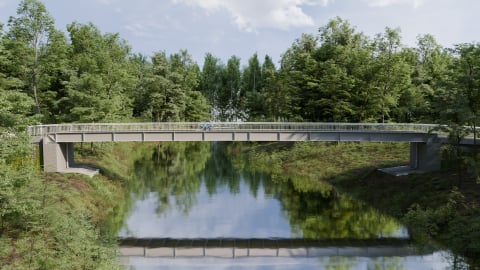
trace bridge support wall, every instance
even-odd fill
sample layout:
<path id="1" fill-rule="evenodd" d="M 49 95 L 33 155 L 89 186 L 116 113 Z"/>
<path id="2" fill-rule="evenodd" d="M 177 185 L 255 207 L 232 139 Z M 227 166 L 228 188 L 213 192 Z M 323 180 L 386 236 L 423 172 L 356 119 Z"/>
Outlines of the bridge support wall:
<path id="1" fill-rule="evenodd" d="M 411 142 L 410 145 L 410 164 L 409 164 L 412 169 L 416 169 L 420 171 L 433 171 L 441 169 L 441 157 L 439 151 L 441 143 L 430 142 L 428 143 Z"/>
<path id="2" fill-rule="evenodd" d="M 65 170 L 74 164 L 74 150 L 73 143 L 57 143 L 52 141 L 48 138 L 44 138 L 42 142 L 43 162 L 43 167 L 45 172 L 61 172 Z"/>

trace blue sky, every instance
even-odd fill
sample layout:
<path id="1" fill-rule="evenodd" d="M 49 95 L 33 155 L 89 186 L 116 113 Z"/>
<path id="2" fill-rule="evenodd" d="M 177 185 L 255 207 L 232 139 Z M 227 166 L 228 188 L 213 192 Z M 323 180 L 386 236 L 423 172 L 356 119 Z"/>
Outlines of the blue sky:
<path id="1" fill-rule="evenodd" d="M 104 32 L 120 33 L 121 37 L 127 40 L 134 52 L 150 55 L 154 52 L 165 51 L 170 54 L 186 48 L 197 63 L 202 64 L 205 55 L 208 51 L 225 62 L 233 55 L 241 57 L 243 65 L 256 51 L 261 59 L 267 53 L 277 62 L 289 46 L 303 33 L 316 34 L 319 28 L 336 16 L 346 19 L 359 31 L 371 36 L 384 31 L 385 27 L 401 28 L 404 45 L 415 46 L 416 37 L 420 34 L 432 34 L 444 47 L 451 47 L 454 43 L 480 42 L 479 22 L 480 1 L 476 0 L 134 0 L 84 0 L 80 1 L 66 0 L 44 0 L 43 2 L 56 22 L 57 28 L 65 31 L 66 25 L 74 21 L 85 23 L 91 22 Z M 6 24 L 9 16 L 14 15 L 20 0 L 0 0 L 0 22 Z"/>

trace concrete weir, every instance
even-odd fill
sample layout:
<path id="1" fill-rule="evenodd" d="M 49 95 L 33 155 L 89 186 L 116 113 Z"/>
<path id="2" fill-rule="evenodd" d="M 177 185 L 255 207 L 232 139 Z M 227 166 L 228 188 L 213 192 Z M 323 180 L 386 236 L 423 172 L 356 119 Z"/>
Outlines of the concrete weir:
<path id="1" fill-rule="evenodd" d="M 33 142 L 41 144 L 43 160 L 43 167 L 45 172 L 85 172 L 95 173 L 95 170 L 75 166 L 73 155 L 74 149 L 73 144 L 80 142 L 148 142 L 181 141 L 267 141 L 274 142 L 301 141 L 360 142 L 410 142 L 410 157 L 409 168 L 419 171 L 431 171 L 440 169 L 438 150 L 441 145 L 437 134 L 431 132 L 437 125 L 417 124 L 387 124 L 365 123 L 279 123 L 275 122 L 211 123 L 207 128 L 201 123 L 181 122 L 183 123 L 121 123 L 45 125 L 29 127 L 29 132 Z"/>

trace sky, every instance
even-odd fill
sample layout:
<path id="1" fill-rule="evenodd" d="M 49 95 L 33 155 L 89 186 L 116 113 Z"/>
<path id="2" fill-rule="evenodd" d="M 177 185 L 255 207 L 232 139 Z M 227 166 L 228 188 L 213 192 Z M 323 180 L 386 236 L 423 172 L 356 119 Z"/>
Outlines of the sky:
<path id="1" fill-rule="evenodd" d="M 282 55 L 303 33 L 317 35 L 318 29 L 337 16 L 349 22 L 357 30 L 373 38 L 375 34 L 384 32 L 385 27 L 400 28 L 403 44 L 407 46 L 416 46 L 416 40 L 419 35 L 432 34 L 443 47 L 451 47 L 455 44 L 463 43 L 480 42 L 480 1 L 476 0 L 133 0 L 42 0 L 54 20 L 57 28 L 66 31 L 66 25 L 75 21 L 81 23 L 94 23 L 102 32 L 118 33 L 132 48 L 133 52 L 151 56 L 155 52 L 165 51 L 168 55 L 186 49 L 197 63 L 202 65 L 206 53 L 211 53 L 225 64 L 232 55 L 239 57 L 245 66 L 252 54 L 257 53 L 260 59 L 269 54 L 277 65 Z M 15 15 L 20 0 L 0 0 L 0 22 L 7 24 L 8 18 Z"/>

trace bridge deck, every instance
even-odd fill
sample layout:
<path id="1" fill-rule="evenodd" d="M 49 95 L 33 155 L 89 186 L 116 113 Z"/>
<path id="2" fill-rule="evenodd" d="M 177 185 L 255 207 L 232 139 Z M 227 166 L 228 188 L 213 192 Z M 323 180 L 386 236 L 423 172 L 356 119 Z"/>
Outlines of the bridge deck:
<path id="1" fill-rule="evenodd" d="M 39 142 L 43 138 L 47 137 L 54 143 L 81 142 L 114 142 L 137 141 L 141 142 L 150 141 L 365 141 L 388 142 L 425 142 L 434 135 L 429 133 L 437 126 L 426 124 L 389 124 L 355 123 L 261 123 L 254 122 L 235 123 L 154 123 L 70 124 L 35 126 L 29 127 L 29 134 Z"/>

